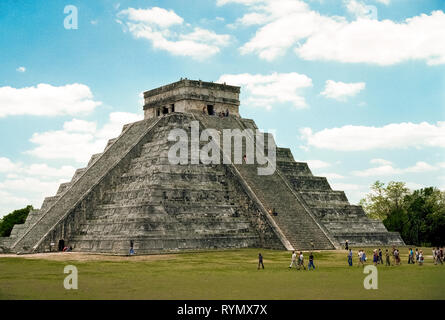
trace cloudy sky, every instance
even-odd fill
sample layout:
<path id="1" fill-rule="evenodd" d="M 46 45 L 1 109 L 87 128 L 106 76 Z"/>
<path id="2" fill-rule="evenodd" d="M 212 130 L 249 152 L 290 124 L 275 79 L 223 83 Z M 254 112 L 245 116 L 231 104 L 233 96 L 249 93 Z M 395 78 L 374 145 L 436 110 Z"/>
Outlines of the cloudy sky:
<path id="1" fill-rule="evenodd" d="M 445 190 L 445 1 L 439 0 L 230 0 L 157 1 L 141 0 L 49 1 L 1 0 L 0 8 L 0 216 L 30 203 L 39 208 L 44 197 L 54 195 L 60 182 L 69 181 L 76 168 L 84 167 L 92 154 L 102 151 L 108 139 L 118 135 L 123 124 L 142 119 L 141 92 L 178 80 L 182 77 L 241 85 L 241 115 L 254 119 L 261 129 L 275 130 L 278 146 L 290 147 L 296 160 L 308 162 L 314 174 L 327 177 L 333 188 L 345 190 L 352 204 L 358 202 L 374 181 L 405 181 L 411 189 L 434 185 Z"/>

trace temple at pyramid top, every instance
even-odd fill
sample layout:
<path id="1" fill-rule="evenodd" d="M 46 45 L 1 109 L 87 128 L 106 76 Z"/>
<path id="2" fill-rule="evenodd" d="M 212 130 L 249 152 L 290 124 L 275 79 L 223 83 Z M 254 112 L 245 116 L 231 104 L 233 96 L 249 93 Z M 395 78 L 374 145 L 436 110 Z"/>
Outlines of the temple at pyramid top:
<path id="1" fill-rule="evenodd" d="M 161 87 L 144 92 L 144 118 L 147 119 L 158 117 L 173 112 L 205 111 L 209 115 L 217 114 L 220 112 L 229 112 L 230 115 L 239 116 L 239 107 L 240 103 L 239 99 L 240 87 L 197 80 L 181 79 L 181 80 Z"/>

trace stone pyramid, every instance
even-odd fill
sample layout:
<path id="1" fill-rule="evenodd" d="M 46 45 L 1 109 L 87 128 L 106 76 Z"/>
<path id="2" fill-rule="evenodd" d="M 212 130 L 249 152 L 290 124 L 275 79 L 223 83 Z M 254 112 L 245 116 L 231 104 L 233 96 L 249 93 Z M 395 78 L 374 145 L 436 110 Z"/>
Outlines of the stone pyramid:
<path id="1" fill-rule="evenodd" d="M 388 232 L 380 221 L 369 220 L 360 206 L 350 205 L 343 191 L 333 191 L 325 178 L 313 176 L 306 163 L 295 162 L 289 148 L 276 148 L 276 168 L 272 175 L 258 175 L 259 164 L 236 163 L 233 152 L 227 154 L 222 148 L 217 151 L 229 161 L 219 164 L 206 164 L 195 158 L 190 147 L 184 164 L 172 164 L 169 158 L 169 151 L 176 142 L 168 138 L 173 129 L 180 129 L 191 135 L 192 123 L 197 123 L 200 130 L 213 129 L 220 134 L 225 129 L 258 130 L 253 120 L 241 118 L 238 113 L 240 87 L 185 79 L 144 93 L 144 120 L 125 125 L 119 137 L 110 140 L 103 153 L 93 155 L 86 168 L 78 169 L 70 182 L 61 184 L 55 196 L 45 198 L 40 210 L 32 211 L 23 225 L 15 225 L 9 238 L 0 238 L 0 252 L 25 253 L 55 251 L 61 238 L 76 251 L 127 254 L 132 241 L 136 253 L 143 254 L 189 250 L 255 247 L 281 249 L 338 249 L 347 239 L 352 246 L 375 245 L 399 245 L 404 243 L 398 233 Z M 255 136 L 248 136 L 243 140 L 243 152 L 249 139 L 255 140 Z M 201 149 L 208 143 L 199 140 L 195 141 Z M 219 117 L 219 112 L 228 112 L 229 116 Z M 277 215 L 269 214 L 272 209 Z"/>

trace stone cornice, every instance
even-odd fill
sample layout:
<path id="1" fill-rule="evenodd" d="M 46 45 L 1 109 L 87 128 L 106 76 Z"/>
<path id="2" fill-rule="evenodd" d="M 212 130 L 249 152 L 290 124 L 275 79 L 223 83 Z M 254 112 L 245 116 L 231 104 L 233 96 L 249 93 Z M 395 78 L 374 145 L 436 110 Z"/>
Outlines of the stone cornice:
<path id="1" fill-rule="evenodd" d="M 235 93 L 240 93 L 240 87 L 223 84 L 219 84 L 217 83 L 185 79 L 161 87 L 144 92 L 144 98 L 155 96 L 159 94 L 167 92 L 178 88 L 185 87 L 202 88 L 221 91 L 225 91 Z"/>
<path id="2" fill-rule="evenodd" d="M 231 104 L 237 106 L 241 103 L 236 99 L 231 99 L 199 94 L 193 93 L 184 93 L 186 94 L 181 94 L 169 96 L 165 98 L 156 99 L 144 105 L 143 108 L 145 110 L 149 108 L 154 107 L 171 104 L 183 100 L 191 100 L 204 101 L 212 103 L 218 103 Z"/>

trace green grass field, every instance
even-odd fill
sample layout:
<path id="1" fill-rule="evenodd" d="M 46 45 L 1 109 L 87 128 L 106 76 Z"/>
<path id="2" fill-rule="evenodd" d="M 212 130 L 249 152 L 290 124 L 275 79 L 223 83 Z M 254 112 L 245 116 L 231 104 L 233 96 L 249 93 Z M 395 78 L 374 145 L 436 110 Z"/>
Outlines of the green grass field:
<path id="1" fill-rule="evenodd" d="M 74 253 L 40 255 L 36 257 L 24 256 L 8 257 L 0 256 L 0 299 L 232 299 L 422 299 L 445 299 L 445 266 L 432 264 L 431 249 L 423 248 L 426 254 L 425 265 L 407 265 L 407 248 L 401 248 L 402 258 L 402 266 L 378 266 L 378 290 L 364 290 L 363 281 L 366 276 L 361 267 L 357 267 L 357 259 L 354 251 L 354 267 L 347 266 L 346 251 L 324 251 L 315 253 L 316 271 L 289 270 L 290 252 L 252 249 L 173 254 L 160 256 L 143 256 L 123 257 L 96 255 L 81 255 Z M 78 290 L 67 290 L 63 288 L 64 268 L 67 264 L 75 265 L 78 270 Z M 257 270 L 257 256 L 259 251 L 264 255 L 265 270 Z M 373 250 L 367 249 L 368 262 Z M 306 265 L 308 253 L 305 253 Z"/>

